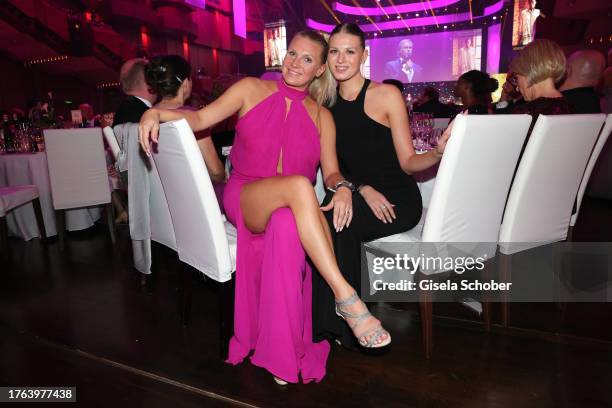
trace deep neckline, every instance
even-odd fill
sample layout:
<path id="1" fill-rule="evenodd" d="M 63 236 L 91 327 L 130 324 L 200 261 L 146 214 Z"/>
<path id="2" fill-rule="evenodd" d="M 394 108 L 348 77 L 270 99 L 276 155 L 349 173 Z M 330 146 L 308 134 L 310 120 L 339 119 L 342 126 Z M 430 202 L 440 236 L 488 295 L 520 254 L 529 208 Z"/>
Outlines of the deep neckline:
<path id="1" fill-rule="evenodd" d="M 285 97 L 295 101 L 301 101 L 305 99 L 309 94 L 308 89 L 302 90 L 295 89 L 290 87 L 285 83 L 283 79 L 277 81 L 278 92 Z"/>

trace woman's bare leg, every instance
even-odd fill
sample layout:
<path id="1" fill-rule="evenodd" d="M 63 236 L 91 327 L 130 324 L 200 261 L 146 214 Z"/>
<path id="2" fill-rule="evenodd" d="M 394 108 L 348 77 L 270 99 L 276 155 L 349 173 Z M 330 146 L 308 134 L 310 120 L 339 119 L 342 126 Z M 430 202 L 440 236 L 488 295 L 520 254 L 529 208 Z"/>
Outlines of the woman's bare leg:
<path id="1" fill-rule="evenodd" d="M 319 211 L 319 219 L 323 228 L 328 241 L 329 245 L 332 249 L 332 253 L 334 252 L 333 249 L 333 240 L 332 238 L 330 229 L 325 216 L 322 211 Z M 334 253 L 334 257 L 335 259 L 335 255 Z"/>
<path id="2" fill-rule="evenodd" d="M 314 190 L 308 179 L 302 176 L 277 176 L 249 183 L 242 188 L 240 196 L 240 204 L 244 222 L 248 229 L 256 233 L 263 232 L 272 213 L 279 208 L 289 207 L 294 215 L 301 243 L 320 274 L 330 287 L 336 299 L 348 299 L 355 291 L 342 275 L 337 265 L 333 249 L 331 236 L 327 222 L 319 207 Z M 365 310 L 365 304 L 357 302 L 342 308 L 344 311 L 353 314 L 362 314 Z M 378 320 L 372 317 L 360 324 L 359 332 L 364 333 L 380 324 Z M 387 339 L 388 334 L 384 334 L 376 342 L 381 343 Z"/>
<path id="3" fill-rule="evenodd" d="M 355 291 L 343 277 L 336 263 L 329 233 L 323 226 L 319 207 L 314 190 L 308 179 L 302 176 L 277 176 L 249 183 L 242 188 L 240 196 L 240 203 L 244 222 L 248 229 L 257 233 L 264 230 L 273 211 L 283 207 L 289 207 L 294 214 L 301 242 L 310 258 L 325 280 L 330 286 L 337 299 L 343 299 L 351 295 Z"/>

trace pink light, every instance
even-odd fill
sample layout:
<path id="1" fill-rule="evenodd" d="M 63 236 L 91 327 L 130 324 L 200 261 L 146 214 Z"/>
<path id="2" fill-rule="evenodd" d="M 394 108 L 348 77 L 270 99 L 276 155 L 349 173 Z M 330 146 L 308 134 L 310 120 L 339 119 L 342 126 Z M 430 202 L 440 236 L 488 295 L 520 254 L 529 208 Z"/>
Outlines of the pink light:
<path id="1" fill-rule="evenodd" d="M 189 60 L 189 54 L 190 50 L 189 47 L 189 43 L 187 38 L 186 35 L 183 39 L 183 55 L 185 59 Z"/>
<path id="2" fill-rule="evenodd" d="M 488 27 L 487 59 L 487 63 L 486 67 L 488 72 L 493 73 L 499 72 L 500 55 L 501 41 L 501 25 L 500 23 Z"/>
<path id="3" fill-rule="evenodd" d="M 149 36 L 147 32 L 147 28 L 144 26 L 142 26 L 141 29 L 141 40 L 142 46 L 146 49 L 148 49 L 150 44 Z"/>
<path id="4" fill-rule="evenodd" d="M 233 0 L 233 7 L 234 27 L 234 31 L 235 35 L 246 39 L 247 35 L 246 34 L 246 13 L 245 0 Z"/>
<path id="5" fill-rule="evenodd" d="M 466 13 L 460 13 L 452 15 L 444 15 L 435 17 L 431 16 L 400 21 L 396 20 L 381 22 L 377 23 L 378 28 L 371 24 L 365 24 L 359 26 L 365 32 L 376 32 L 382 30 L 405 29 L 406 25 L 411 28 L 418 27 L 422 27 L 440 24 L 452 24 L 470 21 L 470 12 Z M 316 30 L 331 32 L 335 26 L 321 23 L 308 18 L 306 21 L 307 26 Z M 482 19 L 500 11 L 503 7 L 503 0 L 485 8 L 484 16 L 474 17 L 474 20 Z"/>
<path id="6" fill-rule="evenodd" d="M 378 7 L 360 7 L 350 6 L 336 1 L 333 5 L 333 9 L 345 14 L 358 15 L 362 15 L 365 13 L 370 16 L 401 13 L 413 12 L 422 10 L 423 6 L 420 2 L 392 6 L 382 7 L 382 9 Z M 430 2 L 431 8 L 445 7 L 459 2 L 462 0 L 432 0 Z"/>

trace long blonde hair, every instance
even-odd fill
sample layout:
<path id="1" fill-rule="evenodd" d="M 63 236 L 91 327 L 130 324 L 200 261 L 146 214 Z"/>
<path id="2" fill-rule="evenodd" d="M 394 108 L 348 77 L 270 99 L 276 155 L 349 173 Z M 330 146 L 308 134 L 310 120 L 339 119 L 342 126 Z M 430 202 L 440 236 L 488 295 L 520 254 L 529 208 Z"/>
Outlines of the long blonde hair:
<path id="1" fill-rule="evenodd" d="M 312 81 L 309 87 L 309 95 L 320 105 L 332 106 L 335 102 L 336 96 L 336 90 L 337 84 L 328 67 L 326 67 L 325 71 L 318 77 Z M 321 58 L 322 65 L 326 65 L 328 50 L 328 44 L 324 37 L 318 32 L 314 30 L 304 30 L 297 33 L 295 36 L 301 36 L 321 45 L 322 49 Z"/>

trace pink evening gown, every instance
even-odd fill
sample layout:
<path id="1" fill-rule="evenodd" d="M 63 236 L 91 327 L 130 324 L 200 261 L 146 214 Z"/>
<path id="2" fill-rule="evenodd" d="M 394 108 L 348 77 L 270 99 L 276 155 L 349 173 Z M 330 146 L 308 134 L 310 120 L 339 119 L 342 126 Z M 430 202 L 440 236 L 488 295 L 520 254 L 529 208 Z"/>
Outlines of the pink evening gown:
<path id="1" fill-rule="evenodd" d="M 233 168 L 224 193 L 224 205 L 228 218 L 238 229 L 235 299 L 234 334 L 230 342 L 227 362 L 236 365 L 253 351 L 250 359 L 253 364 L 266 369 L 275 376 L 292 383 L 318 381 L 324 377 L 326 362 L 330 347 L 327 341 L 312 343 L 312 295 L 311 270 L 299 238 L 294 215 L 288 207 L 280 208 L 273 212 L 263 233 L 253 234 L 243 222 L 240 206 L 240 192 L 243 185 L 253 181 L 276 176 L 279 158 L 282 150 L 282 175 L 302 175 L 314 181 L 320 156 L 320 143 L 318 131 L 303 104 L 308 92 L 288 88 L 281 79 L 277 84 L 278 90 L 247 112 L 237 123 L 235 142 L 230 156 Z M 291 101 L 287 114 L 287 100 Z"/>

